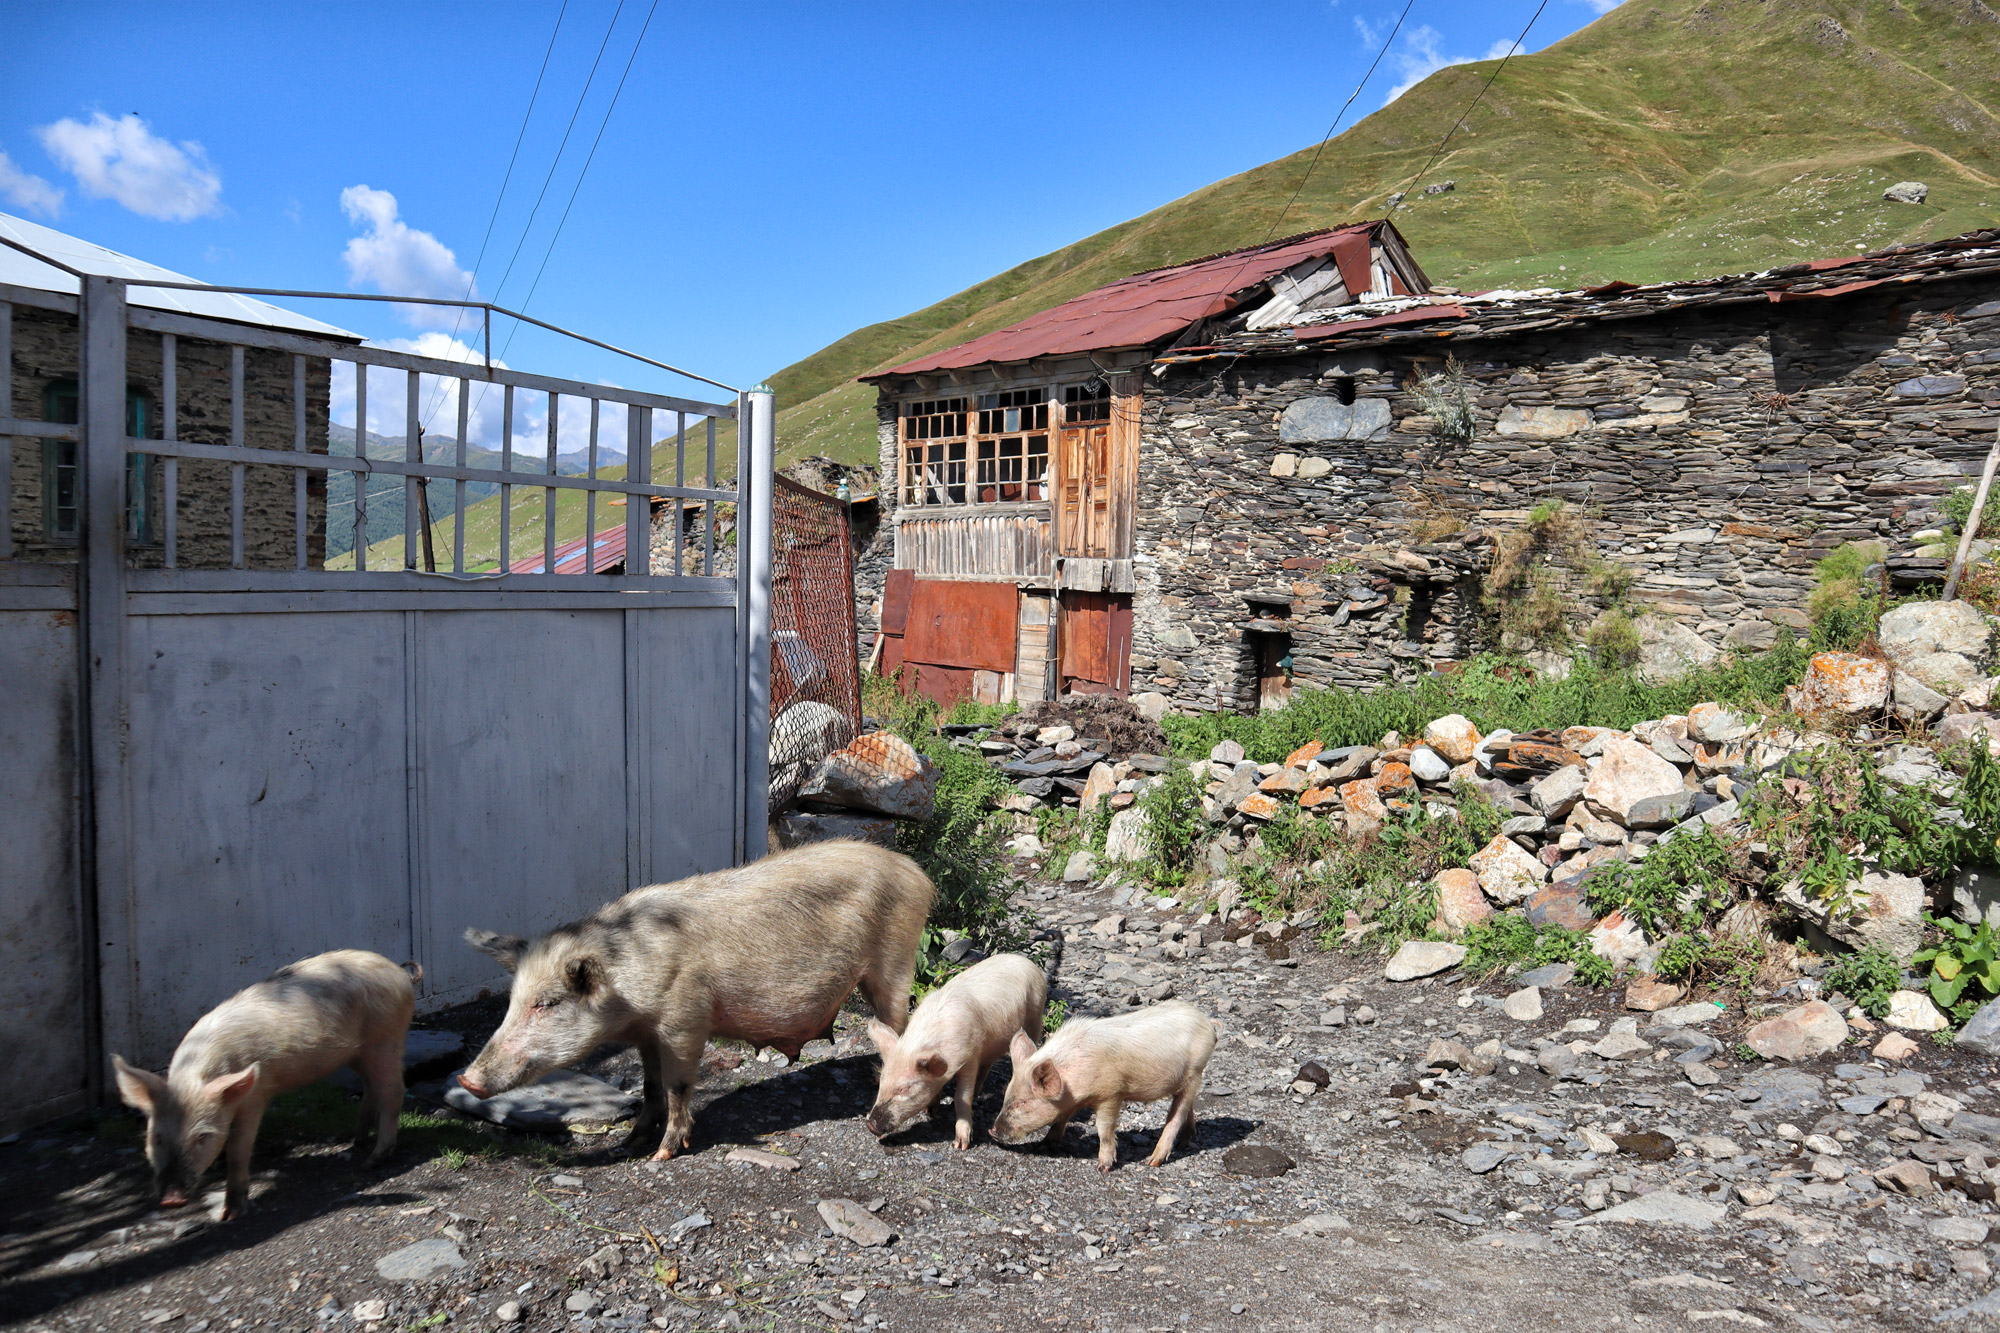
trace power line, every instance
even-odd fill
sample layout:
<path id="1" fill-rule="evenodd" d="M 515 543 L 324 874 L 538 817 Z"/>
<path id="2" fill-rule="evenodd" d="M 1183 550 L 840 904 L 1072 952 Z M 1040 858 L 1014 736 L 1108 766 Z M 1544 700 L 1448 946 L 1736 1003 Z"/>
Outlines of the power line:
<path id="1" fill-rule="evenodd" d="M 568 142 L 618 20 L 621 15 L 625 0 L 619 0 L 618 4 L 574 109 L 529 216 L 501 279 L 494 289 L 492 299 L 496 300 L 509 277 L 528 236 Z"/>
<path id="2" fill-rule="evenodd" d="M 566 223 L 608 124 L 617 104 L 657 7 L 658 0 L 653 0 L 612 98 L 608 106 L 557 227 L 551 238 L 528 294 L 519 307 L 525 311 L 530 303 Z M 503 356 L 519 326 L 518 322 L 503 346 Z"/>
<path id="3" fill-rule="evenodd" d="M 525 137 L 566 11 L 569 0 L 563 0 L 557 18 L 509 160 L 477 257 L 469 275 L 467 290 L 463 299 L 470 300 L 476 286 L 477 276 L 489 244 Z M 424 417 L 424 426 L 428 429 L 445 392 L 440 378 L 433 386 L 432 399 Z M 450 337 L 454 343 L 461 328 L 466 307 L 461 306 L 456 311 Z"/>
<path id="4" fill-rule="evenodd" d="M 1542 0 L 1511 47 L 1501 60 L 1466 110 L 1448 130 L 1424 166 L 1401 192 L 1406 195 L 1416 187 L 1442 154 L 1451 139 L 1484 97 L 1515 52 L 1521 50 L 1527 35 L 1546 7 L 1548 0 Z"/>
<path id="5" fill-rule="evenodd" d="M 1388 37 L 1382 45 L 1375 58 L 1340 110 L 1330 128 L 1317 147 L 1305 174 L 1267 233 L 1266 244 L 1272 238 L 1309 181 L 1326 145 L 1334 135 L 1339 124 L 1364 88 L 1395 39 L 1414 4 L 1414 0 L 1407 0 L 1405 7 Z"/>

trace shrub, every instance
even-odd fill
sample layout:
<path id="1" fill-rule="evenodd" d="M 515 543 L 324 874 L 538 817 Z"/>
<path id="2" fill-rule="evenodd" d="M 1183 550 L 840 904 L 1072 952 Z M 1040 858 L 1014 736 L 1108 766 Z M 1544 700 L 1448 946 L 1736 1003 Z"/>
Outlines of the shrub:
<path id="1" fill-rule="evenodd" d="M 1462 973 L 1468 976 L 1485 976 L 1525 960 L 1533 954 L 1537 941 L 1535 928 L 1524 916 L 1514 913 L 1500 913 L 1469 927 L 1461 942 L 1467 946 L 1467 955 L 1460 965 Z"/>
<path id="2" fill-rule="evenodd" d="M 1954 536 L 1961 534 L 1971 513 L 1974 496 L 1974 487 L 1968 485 L 1957 488 L 1943 497 L 1940 506 L 1945 519 L 1947 533 Z M 2000 486 L 1990 490 L 1982 513 L 1978 532 L 1990 536 L 2000 528 Z"/>
<path id="3" fill-rule="evenodd" d="M 1518 731 L 1586 725 L 1620 727 L 1685 711 L 1695 703 L 1713 699 L 1742 709 L 1783 708 L 1785 690 L 1801 678 L 1810 653 L 1799 643 L 1784 641 L 1765 653 L 1727 658 L 1670 682 L 1647 684 L 1630 671 L 1602 666 L 1590 655 L 1580 655 L 1569 675 L 1558 681 L 1536 674 L 1516 659 L 1487 653 L 1473 658 L 1454 674 L 1433 673 L 1408 686 L 1388 686 L 1374 691 L 1298 689 L 1286 709 L 1249 716 L 1226 714 L 1168 717 L 1163 724 L 1177 752 L 1202 757 L 1221 739 L 1236 739 L 1257 762 L 1275 762 L 1310 740 L 1330 746 L 1376 743 L 1387 731 L 1416 736 L 1430 720 L 1452 713 L 1465 714 L 1483 733 L 1503 727 Z"/>
<path id="4" fill-rule="evenodd" d="M 1422 374 L 1409 384 L 1408 392 L 1420 411 L 1433 420 L 1435 433 L 1443 439 L 1461 444 L 1470 442 L 1474 437 L 1477 422 L 1473 406 L 1473 388 L 1462 364 L 1454 357 L 1448 357 L 1440 372 Z"/>
<path id="5" fill-rule="evenodd" d="M 1170 887 L 1186 883 L 1207 838 L 1207 820 L 1201 804 L 1202 789 L 1189 765 L 1176 762 L 1141 797 L 1137 807 L 1145 811 L 1144 836 L 1147 852 L 1141 873 L 1151 882 Z"/>
<path id="6" fill-rule="evenodd" d="M 1734 880 L 1748 875 L 1729 846 L 1714 829 L 1704 826 L 1697 832 L 1680 834 L 1667 842 L 1653 846 L 1644 860 L 1635 862 L 1607 862 L 1592 873 L 1586 883 L 1586 897 L 1593 912 L 1601 916 L 1618 909 L 1654 939 L 1675 930 L 1690 930 L 1734 903 L 1737 896 Z"/>
<path id="7" fill-rule="evenodd" d="M 1872 637 L 1883 606 L 1880 585 L 1871 585 L 1866 576 L 1868 568 L 1885 559 L 1885 548 L 1879 543 L 1844 543 L 1832 551 L 1815 565 L 1816 586 L 1808 597 L 1806 610 L 1811 623 L 1809 638 L 1814 651 L 1851 650 Z"/>
<path id="8" fill-rule="evenodd" d="M 1642 648 L 1640 636 L 1632 620 L 1622 611 L 1614 609 L 1605 612 L 1586 630 L 1585 641 L 1600 668 L 1610 670 L 1631 668 L 1638 662 Z"/>
<path id="9" fill-rule="evenodd" d="M 1848 996 L 1869 1015 L 1880 1019 L 1888 1013 L 1891 993 L 1900 987 L 1902 970 L 1893 955 L 1880 946 L 1871 946 L 1866 949 L 1839 957 L 1825 970 L 1820 979 L 1823 990 Z"/>

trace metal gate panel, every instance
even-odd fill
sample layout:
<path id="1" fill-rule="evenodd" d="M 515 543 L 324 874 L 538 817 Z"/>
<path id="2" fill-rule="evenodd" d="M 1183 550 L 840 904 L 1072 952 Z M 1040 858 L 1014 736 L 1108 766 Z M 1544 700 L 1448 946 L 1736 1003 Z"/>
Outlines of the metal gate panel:
<path id="1" fill-rule="evenodd" d="M 74 727 L 78 712 L 77 630 L 73 586 L 0 586 L 0 811 L 0 1016 L 0 1071 L 0 1133 L 81 1108 L 88 1090 L 86 1033 L 89 1020 L 79 914 L 79 792 Z M 67 569 L 32 572 L 67 575 Z"/>
<path id="2" fill-rule="evenodd" d="M 630 797 L 635 811 L 632 886 L 670 881 L 695 872 L 731 864 L 741 826 L 714 798 L 729 775 L 744 768 L 734 714 L 712 703 L 735 689 L 737 665 L 728 631 L 734 624 L 735 609 L 687 609 L 667 613 L 628 611 L 634 670 L 652 686 L 635 700 L 634 714 L 641 724 L 626 733 L 623 755 L 635 787 Z M 763 854 L 766 836 L 761 810 L 745 860 Z M 617 738 L 603 737 L 608 752 L 619 754 Z"/>
<path id="3" fill-rule="evenodd" d="M 161 1062 L 195 1018 L 216 1002 L 288 961 L 334 948 L 366 948 L 400 960 L 412 956 L 407 865 L 411 846 L 406 771 L 411 734 L 403 688 L 405 617 L 392 611 L 348 614 L 195 614 L 134 616 L 129 623 L 130 890 L 122 913 L 105 911 L 106 956 L 130 958 L 129 1011 L 106 1010 L 106 1036 L 111 1048 L 147 1065 Z"/>
<path id="4" fill-rule="evenodd" d="M 624 732 L 627 714 L 624 618 L 621 610 L 417 612 L 412 618 L 416 681 L 419 864 L 414 871 L 428 999 L 462 998 L 462 991 L 504 987 L 505 974 L 458 938 L 467 926 L 530 936 L 595 909 L 629 887 Z"/>

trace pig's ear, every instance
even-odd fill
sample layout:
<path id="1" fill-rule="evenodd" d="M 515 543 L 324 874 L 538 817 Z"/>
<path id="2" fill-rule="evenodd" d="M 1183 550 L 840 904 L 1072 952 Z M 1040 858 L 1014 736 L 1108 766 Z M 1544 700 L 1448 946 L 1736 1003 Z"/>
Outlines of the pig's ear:
<path id="1" fill-rule="evenodd" d="M 1037 1048 L 1035 1044 L 1025 1031 L 1017 1031 L 1010 1044 L 1009 1054 L 1016 1065 L 1021 1065 L 1034 1055 Z"/>
<path id="2" fill-rule="evenodd" d="M 915 1066 L 926 1076 L 932 1078 L 942 1078 L 947 1074 L 949 1067 L 943 1055 L 932 1051 L 916 1061 Z"/>
<path id="3" fill-rule="evenodd" d="M 899 1034 L 892 1028 L 878 1019 L 870 1019 L 867 1030 L 868 1034 L 882 1056 L 887 1057 L 892 1054 L 900 1039 Z"/>
<path id="4" fill-rule="evenodd" d="M 585 955 L 570 960 L 565 966 L 564 973 L 568 985 L 573 992 L 580 996 L 588 997 L 598 989 L 604 978 L 602 963 L 595 956 Z"/>
<path id="5" fill-rule="evenodd" d="M 1060 1072 L 1053 1063 L 1045 1061 L 1033 1068 L 1031 1075 L 1031 1084 L 1038 1095 L 1052 1100 L 1058 1100 L 1063 1092 L 1063 1084 Z"/>
<path id="6" fill-rule="evenodd" d="M 252 1091 L 260 1076 L 260 1066 L 254 1063 L 236 1074 L 218 1076 L 204 1085 L 203 1093 L 223 1106 L 234 1106 Z"/>
<path id="7" fill-rule="evenodd" d="M 515 970 L 521 954 L 526 947 L 527 941 L 520 937 L 503 935 L 468 927 L 463 936 L 467 943 L 477 950 L 490 956 L 511 972 Z"/>
<path id="8" fill-rule="evenodd" d="M 156 1101 L 165 1095 L 167 1086 L 165 1080 L 150 1072 L 127 1064 L 120 1055 L 114 1054 L 112 1058 L 115 1077 L 121 1098 L 126 1105 L 149 1116 L 153 1114 Z"/>

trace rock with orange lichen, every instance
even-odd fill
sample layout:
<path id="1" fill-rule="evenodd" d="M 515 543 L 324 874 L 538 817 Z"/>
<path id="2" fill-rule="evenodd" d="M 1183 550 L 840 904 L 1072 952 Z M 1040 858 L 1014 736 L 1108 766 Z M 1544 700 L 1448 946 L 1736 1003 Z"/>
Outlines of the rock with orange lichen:
<path id="1" fill-rule="evenodd" d="M 1801 683 L 1788 693 L 1788 700 L 1797 711 L 1806 714 L 1832 712 L 1847 716 L 1862 716 L 1879 711 L 1888 701 L 1892 684 L 1892 672 L 1888 663 L 1852 653 L 1835 651 L 1816 654 L 1811 658 Z"/>

